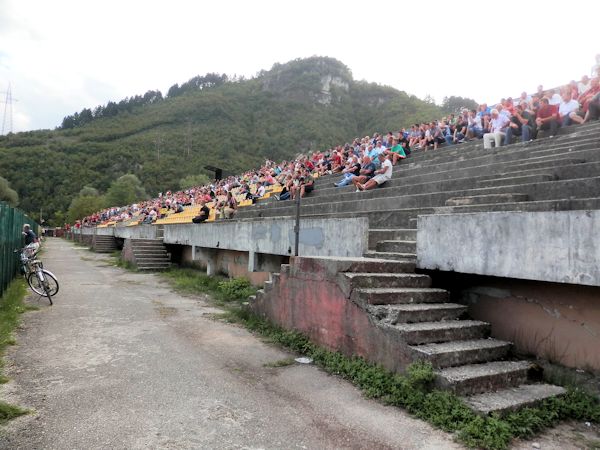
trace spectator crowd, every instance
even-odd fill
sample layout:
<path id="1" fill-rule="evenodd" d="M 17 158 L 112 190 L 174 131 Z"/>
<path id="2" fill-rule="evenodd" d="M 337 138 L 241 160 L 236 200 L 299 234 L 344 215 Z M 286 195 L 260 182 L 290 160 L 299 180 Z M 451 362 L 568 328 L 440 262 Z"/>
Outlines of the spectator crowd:
<path id="1" fill-rule="evenodd" d="M 464 142 L 481 139 L 484 149 L 506 145 L 518 140 L 525 142 L 535 139 L 543 132 L 548 137 L 556 136 L 559 128 L 575 124 L 582 124 L 600 118 L 600 84 L 599 79 L 600 55 L 597 55 L 592 78 L 585 76 L 578 82 L 572 81 L 563 87 L 547 91 L 540 85 L 532 95 L 524 92 L 516 99 L 506 98 L 491 107 L 484 103 L 474 110 L 465 109 L 432 122 L 411 125 L 409 129 L 357 138 L 348 143 L 279 163 L 269 160 L 257 170 L 248 171 L 238 176 L 230 176 L 209 184 L 175 192 L 167 191 L 152 199 L 122 207 L 111 207 L 93 214 L 76 223 L 75 227 L 124 222 L 140 224 L 151 224 L 167 215 L 182 213 L 188 205 L 198 205 L 198 215 L 193 218 L 194 224 L 209 220 L 211 209 L 217 212 L 225 220 L 234 216 L 241 202 L 254 203 L 269 191 L 278 193 L 277 199 L 283 201 L 305 196 L 313 190 L 315 178 L 327 174 L 342 175 L 334 185 L 338 187 L 353 185 L 357 192 L 373 189 L 391 179 L 393 167 L 412 153 L 435 150 L 442 145 L 458 145 Z"/>

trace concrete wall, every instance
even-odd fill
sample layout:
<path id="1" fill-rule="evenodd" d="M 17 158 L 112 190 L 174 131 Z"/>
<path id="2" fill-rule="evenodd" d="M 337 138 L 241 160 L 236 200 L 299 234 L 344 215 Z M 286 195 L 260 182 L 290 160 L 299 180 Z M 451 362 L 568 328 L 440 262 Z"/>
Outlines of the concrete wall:
<path id="1" fill-rule="evenodd" d="M 600 286 L 600 211 L 553 211 L 547 212 L 504 212 L 419 216 L 417 238 L 417 267 L 421 268 L 513 278 L 596 286 Z"/>
<path id="2" fill-rule="evenodd" d="M 452 294 L 452 301 L 469 305 L 468 313 L 472 318 L 492 323 L 492 337 L 513 342 L 517 353 L 534 356 L 569 367 L 589 370 L 600 374 L 600 288 L 596 287 L 500 278 L 484 276 L 432 272 L 434 286 L 450 290 Z"/>
<path id="3" fill-rule="evenodd" d="M 244 277 L 249 279 L 251 283 L 257 286 L 262 286 L 264 282 L 270 279 L 271 273 L 280 271 L 281 264 L 286 263 L 289 258 L 276 255 L 260 255 L 258 264 L 253 271 L 249 271 L 249 253 L 229 250 L 221 250 L 197 248 L 193 252 L 191 246 L 182 246 L 181 259 L 180 263 L 191 264 L 202 269 L 208 269 L 209 262 L 214 264 L 214 273 L 231 277 Z"/>
<path id="4" fill-rule="evenodd" d="M 164 227 L 164 242 L 170 244 L 190 245 L 207 248 L 214 248 L 277 255 L 292 255 L 294 251 L 294 221 L 289 219 L 265 219 L 260 221 L 240 221 L 198 224 L 169 225 Z M 368 219 L 363 217 L 346 219 L 303 219 L 301 223 L 299 251 L 300 255 L 321 256 L 362 256 L 368 247 Z"/>
<path id="5" fill-rule="evenodd" d="M 291 257 L 288 269 L 282 271 L 279 277 L 274 278 L 272 287 L 266 288 L 264 294 L 259 293 L 254 301 L 250 302 L 250 307 L 254 312 L 287 329 L 297 330 L 308 336 L 312 341 L 331 350 L 339 351 L 348 356 L 361 356 L 369 361 L 382 365 L 390 370 L 401 371 L 411 362 L 413 357 L 407 345 L 395 334 L 387 332 L 374 324 L 366 311 L 350 299 L 339 285 L 335 268 L 335 262 L 303 258 Z"/>
<path id="6" fill-rule="evenodd" d="M 94 235 L 113 236 L 125 239 L 155 239 L 157 234 L 157 227 L 152 225 L 139 225 L 141 226 L 125 227 L 117 227 L 95 228 L 80 228 L 80 234 L 85 235 Z"/>

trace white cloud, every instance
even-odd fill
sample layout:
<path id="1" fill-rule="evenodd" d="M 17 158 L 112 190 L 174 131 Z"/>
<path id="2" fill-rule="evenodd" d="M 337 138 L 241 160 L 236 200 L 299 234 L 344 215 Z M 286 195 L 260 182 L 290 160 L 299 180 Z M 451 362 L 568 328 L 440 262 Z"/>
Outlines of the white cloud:
<path id="1" fill-rule="evenodd" d="M 562 16 L 565 2 L 549 1 L 482 3 L 473 8 L 436 1 L 420 4 L 374 0 L 368 2 L 306 0 L 301 2 L 239 1 L 200 2 L 194 1 L 89 0 L 84 2 L 72 0 L 42 1 L 0 0 L 0 91 L 11 81 L 21 116 L 17 129 L 57 127 L 65 115 L 81 109 L 154 89 L 167 90 L 170 85 L 209 71 L 251 76 L 275 63 L 317 54 L 335 57 L 350 67 L 355 78 L 387 84 L 421 97 L 429 94 L 439 101 L 446 95 L 460 95 L 491 103 L 503 96 L 517 95 L 523 90 L 533 91 L 539 82 L 549 87 L 562 84 L 589 72 L 595 54 L 599 52 L 594 26 L 580 27 L 572 38 L 565 34 L 570 25 Z M 597 17 L 600 7 L 597 3 L 576 2 L 568 7 L 588 17 Z"/>

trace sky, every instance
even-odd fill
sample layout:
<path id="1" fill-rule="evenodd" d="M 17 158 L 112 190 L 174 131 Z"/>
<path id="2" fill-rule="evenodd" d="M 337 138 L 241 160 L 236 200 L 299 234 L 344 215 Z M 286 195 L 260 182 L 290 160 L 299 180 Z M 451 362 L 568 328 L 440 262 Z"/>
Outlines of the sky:
<path id="1" fill-rule="evenodd" d="M 277 63 L 314 55 L 335 57 L 350 68 L 355 79 L 389 85 L 422 98 L 429 94 L 439 104 L 445 96 L 455 95 L 491 103 L 508 96 L 518 96 L 523 90 L 533 92 L 540 83 L 549 89 L 590 74 L 596 54 L 600 53 L 600 41 L 592 17 L 599 17 L 600 2 L 550 1 L 445 2 L 433 0 L 426 3 L 393 1 L 321 1 L 147 0 L 0 0 L 0 121 L 4 120 L 6 89 L 12 87 L 13 132 L 57 127 L 65 115 L 157 88 L 165 93 L 171 85 L 183 82 L 196 75 L 214 72 L 250 76 Z"/>

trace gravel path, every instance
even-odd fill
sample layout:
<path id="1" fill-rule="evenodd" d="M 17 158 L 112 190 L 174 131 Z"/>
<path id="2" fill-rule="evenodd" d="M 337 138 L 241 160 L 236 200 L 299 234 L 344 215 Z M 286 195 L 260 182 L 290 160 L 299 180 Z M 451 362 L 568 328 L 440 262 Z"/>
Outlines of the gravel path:
<path id="1" fill-rule="evenodd" d="M 450 436 L 394 408 L 366 399 L 351 385 L 312 366 L 294 365 L 271 369 L 264 364 L 291 357 L 288 353 L 263 342 L 243 329 L 210 318 L 217 311 L 201 298 L 185 297 L 173 292 L 157 275 L 128 272 L 112 266 L 106 256 L 98 255 L 60 239 L 48 239 L 44 256 L 45 265 L 59 277 L 61 289 L 52 308 L 43 300 L 29 299 L 41 309 L 26 314 L 17 337 L 18 344 L 7 354 L 7 374 L 13 381 L 1 387 L 0 396 L 4 399 L 32 409 L 35 413 L 15 420 L 5 427 L 0 437 L 0 448 L 23 449 L 130 449 L 153 448 L 181 449 L 198 448 L 265 449 L 294 448 L 443 449 L 460 448 Z"/>

